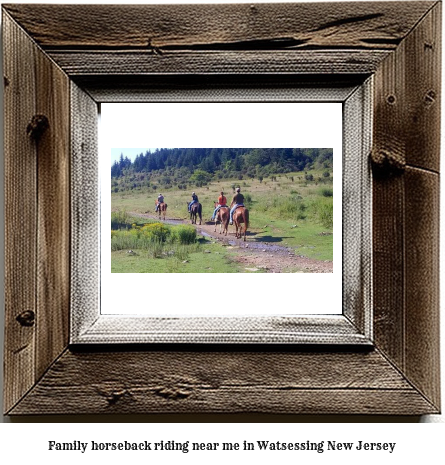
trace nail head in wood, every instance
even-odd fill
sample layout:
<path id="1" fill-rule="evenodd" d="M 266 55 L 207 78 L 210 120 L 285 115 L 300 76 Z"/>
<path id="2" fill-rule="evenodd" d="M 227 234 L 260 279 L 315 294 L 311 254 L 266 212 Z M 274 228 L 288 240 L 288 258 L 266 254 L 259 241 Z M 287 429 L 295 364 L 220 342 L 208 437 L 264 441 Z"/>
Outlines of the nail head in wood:
<path id="1" fill-rule="evenodd" d="M 431 90 L 427 92 L 427 93 L 424 100 L 426 105 L 431 105 L 435 102 L 436 98 L 436 92 L 433 90 Z"/>

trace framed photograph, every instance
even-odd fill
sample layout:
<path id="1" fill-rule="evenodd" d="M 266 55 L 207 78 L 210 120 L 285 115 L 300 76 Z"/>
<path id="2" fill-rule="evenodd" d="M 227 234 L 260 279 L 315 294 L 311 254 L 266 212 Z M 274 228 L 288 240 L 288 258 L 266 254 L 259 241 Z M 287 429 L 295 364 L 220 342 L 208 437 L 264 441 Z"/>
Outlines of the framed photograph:
<path id="1" fill-rule="evenodd" d="M 439 359 L 439 211 L 441 2 L 399 2 L 191 5 L 2 5 L 5 118 L 6 272 L 4 413 L 9 415 L 52 414 L 185 413 L 422 414 L 440 412 Z"/>

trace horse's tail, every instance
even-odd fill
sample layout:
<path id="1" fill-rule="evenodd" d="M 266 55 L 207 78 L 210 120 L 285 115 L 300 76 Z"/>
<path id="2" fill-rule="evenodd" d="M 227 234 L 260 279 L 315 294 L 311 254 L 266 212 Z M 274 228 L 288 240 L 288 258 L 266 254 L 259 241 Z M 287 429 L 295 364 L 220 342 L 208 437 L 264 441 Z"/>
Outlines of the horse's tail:
<path id="1" fill-rule="evenodd" d="M 249 226 L 249 213 L 248 209 L 245 208 L 244 211 L 244 218 L 245 228 L 247 229 Z"/>

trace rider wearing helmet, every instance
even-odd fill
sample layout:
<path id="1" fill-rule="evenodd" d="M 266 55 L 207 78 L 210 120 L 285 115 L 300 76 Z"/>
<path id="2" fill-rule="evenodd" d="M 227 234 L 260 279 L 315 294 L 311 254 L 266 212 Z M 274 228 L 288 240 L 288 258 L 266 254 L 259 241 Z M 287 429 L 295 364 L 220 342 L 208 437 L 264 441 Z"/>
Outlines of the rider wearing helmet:
<path id="1" fill-rule="evenodd" d="M 236 209 L 237 208 L 241 206 L 244 206 L 244 197 L 240 192 L 240 188 L 238 187 L 237 186 L 235 195 L 233 197 L 231 205 L 230 216 L 230 225 L 234 224 L 233 223 L 233 213 Z"/>
<path id="2" fill-rule="evenodd" d="M 192 200 L 188 205 L 188 210 L 190 213 L 191 207 L 193 204 L 198 202 L 198 197 L 195 193 L 194 191 L 192 194 Z"/>

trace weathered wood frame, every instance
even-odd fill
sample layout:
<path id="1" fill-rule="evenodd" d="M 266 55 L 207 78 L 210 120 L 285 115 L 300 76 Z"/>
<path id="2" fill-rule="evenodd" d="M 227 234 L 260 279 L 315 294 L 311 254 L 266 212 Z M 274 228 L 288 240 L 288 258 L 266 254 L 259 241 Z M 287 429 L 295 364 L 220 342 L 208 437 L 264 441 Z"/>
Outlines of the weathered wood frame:
<path id="1" fill-rule="evenodd" d="M 411 414 L 434 413 L 440 411 L 439 380 L 438 232 L 441 19 L 441 2 L 407 2 L 388 3 L 211 5 L 158 6 L 50 5 L 3 5 L 5 113 L 6 266 L 5 275 L 5 370 L 4 411 L 11 415 L 54 413 L 211 413 L 356 413 Z M 310 87 L 358 85 L 373 76 L 372 113 L 373 214 L 372 245 L 373 281 L 372 346 L 322 344 L 317 346 L 150 345 L 70 346 L 70 297 L 76 286 L 70 284 L 71 227 L 84 223 L 85 214 L 94 220 L 98 213 L 70 206 L 72 153 L 94 164 L 94 157 L 89 157 L 96 139 L 94 125 L 73 125 L 73 108 L 87 116 L 99 102 L 132 99 L 167 88 L 184 92 L 199 87 Z M 95 194 L 80 176 L 84 198 Z"/>
<path id="2" fill-rule="evenodd" d="M 70 344 L 145 343 L 254 343 L 277 344 L 282 343 L 372 345 L 372 319 L 371 172 L 368 156 L 371 150 L 372 90 L 372 77 L 359 85 L 333 88 L 307 88 L 281 87 L 277 89 L 260 87 L 243 89 L 219 87 L 210 90 L 202 88 L 172 93 L 171 87 L 159 88 L 156 92 L 140 91 L 137 96 L 138 101 L 151 102 L 218 102 L 224 104 L 233 102 L 236 94 L 246 102 L 261 104 L 257 111 L 267 112 L 267 102 L 334 102 L 342 104 L 343 126 L 342 163 L 337 165 L 343 172 L 341 179 L 342 196 L 335 195 L 340 203 L 343 196 L 348 200 L 343 203 L 342 241 L 343 261 L 337 264 L 337 272 L 345 276 L 340 301 L 331 298 L 331 307 L 327 308 L 324 316 L 311 315 L 311 305 L 304 309 L 305 316 L 292 315 L 292 308 L 285 314 L 262 316 L 210 316 L 172 317 L 176 310 L 170 300 L 161 316 L 139 315 L 111 315 L 101 297 L 108 289 L 102 289 L 97 276 L 104 274 L 100 269 L 99 225 L 96 219 L 100 211 L 99 186 L 99 175 L 97 163 L 99 156 L 95 149 L 97 136 L 93 133 L 88 141 L 84 136 L 82 127 L 96 127 L 98 122 L 97 105 L 90 101 L 90 111 L 85 111 L 83 93 L 75 84 L 72 88 L 71 135 L 72 140 L 71 169 L 71 211 L 84 213 L 71 224 L 71 275 Z M 130 97 L 115 90 L 113 96 L 114 101 L 126 100 Z M 85 159 L 80 148 L 82 144 L 88 144 L 90 158 Z M 277 296 L 276 308 L 287 303 Z M 89 187 L 89 195 L 84 195 L 85 185 Z M 341 314 L 331 315 L 340 310 Z"/>

